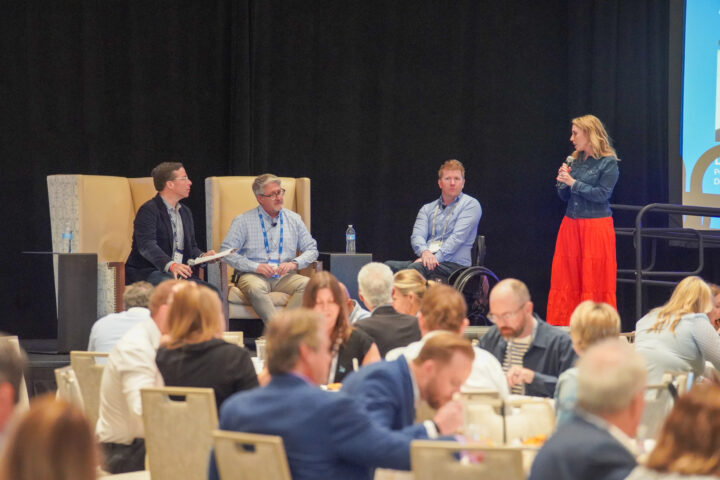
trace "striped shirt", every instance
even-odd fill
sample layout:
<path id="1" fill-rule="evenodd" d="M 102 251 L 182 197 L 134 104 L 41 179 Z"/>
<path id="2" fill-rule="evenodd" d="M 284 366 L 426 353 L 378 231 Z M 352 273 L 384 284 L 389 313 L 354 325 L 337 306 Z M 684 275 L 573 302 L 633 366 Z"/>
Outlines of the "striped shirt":
<path id="1" fill-rule="evenodd" d="M 516 366 L 523 367 L 523 359 L 532 342 L 533 335 L 529 335 L 525 337 L 513 339 L 509 341 L 506 349 L 502 367 L 503 372 L 507 373 L 512 366 Z M 525 383 L 521 383 L 511 387 L 511 392 L 509 393 L 523 395 L 525 391 Z"/>

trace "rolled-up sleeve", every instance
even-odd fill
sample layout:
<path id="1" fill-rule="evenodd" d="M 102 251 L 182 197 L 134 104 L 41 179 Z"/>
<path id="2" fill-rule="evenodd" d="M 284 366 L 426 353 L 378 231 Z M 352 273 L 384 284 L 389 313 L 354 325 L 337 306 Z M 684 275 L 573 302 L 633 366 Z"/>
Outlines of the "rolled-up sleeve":
<path id="1" fill-rule="evenodd" d="M 422 207 L 418 212 L 411 237 L 411 245 L 413 250 L 418 257 L 422 256 L 423 251 L 427 250 L 428 246 L 427 242 L 430 236 L 429 230 L 430 226 L 429 218 L 430 204 Z"/>

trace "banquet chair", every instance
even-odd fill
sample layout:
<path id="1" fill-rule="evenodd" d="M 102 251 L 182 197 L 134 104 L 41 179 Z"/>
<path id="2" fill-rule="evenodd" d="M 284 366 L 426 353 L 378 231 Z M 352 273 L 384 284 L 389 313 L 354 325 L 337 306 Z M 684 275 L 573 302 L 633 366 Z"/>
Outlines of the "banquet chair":
<path id="1" fill-rule="evenodd" d="M 17 407 L 19 411 L 26 411 L 29 407 L 29 396 L 26 382 L 24 374 L 23 376 L 20 385 L 18 394 L 19 396 Z M 0 342 L 4 342 L 9 344 L 13 347 L 19 352 L 23 352 L 20 347 L 19 340 L 17 336 L 0 336 Z"/>
<path id="2" fill-rule="evenodd" d="M 142 413 L 145 432 L 145 440 L 150 476 L 153 480 L 198 480 L 207 478 L 207 471 L 212 445 L 212 432 L 219 426 L 214 392 L 211 388 L 171 387 L 141 389 Z"/>
<path id="3" fill-rule="evenodd" d="M 494 445 L 505 445 L 506 430 L 503 413 L 504 405 L 502 400 L 496 397 L 478 396 L 471 398 L 467 398 L 462 396 L 463 418 L 463 433 L 465 437 L 474 441 L 478 442 L 482 441 L 489 442 Z"/>
<path id="4" fill-rule="evenodd" d="M 74 175 L 48 175 L 47 180 L 50 213 L 52 252 L 68 252 L 67 241 L 62 238 L 64 230 L 69 227 L 72 232 L 72 252 L 77 253 L 96 253 L 98 257 L 97 318 L 123 310 L 122 298 L 125 283 L 124 266 L 131 249 L 134 217 L 139 208 L 157 193 L 150 177 L 134 178 L 94 175 Z M 55 281 L 57 295 L 57 255 L 54 259 Z"/>
<path id="5" fill-rule="evenodd" d="M 222 333 L 222 337 L 226 342 L 234 344 L 239 346 L 244 347 L 244 335 L 242 331 L 226 331 Z"/>
<path id="6" fill-rule="evenodd" d="M 442 479 L 465 480 L 522 480 L 526 478 L 523 466 L 523 452 L 521 448 L 507 447 L 489 447 L 485 444 L 419 440 L 413 440 L 411 444 L 411 468 L 416 480 L 431 480 Z M 465 461 L 465 453 L 478 454 L 475 460 Z"/>
<path id="7" fill-rule="evenodd" d="M 633 332 L 628 332 L 620 333 L 619 338 L 621 340 L 625 341 L 625 342 L 630 344 L 634 344 L 635 336 L 635 331 L 631 331 Z"/>
<path id="8" fill-rule="evenodd" d="M 216 462 L 221 480 L 246 480 L 256 479 L 271 480 L 292 480 L 282 438 L 278 436 L 233 432 L 215 430 L 212 435 Z"/>
<path id="9" fill-rule="evenodd" d="M 205 179 L 206 213 L 206 232 L 207 248 L 218 252 L 234 218 L 239 215 L 259 205 L 252 191 L 252 183 L 256 177 L 246 176 L 226 176 L 224 177 L 209 177 Z M 208 265 L 208 281 L 217 287 L 221 292 L 226 319 L 260 319 L 257 314 L 243 294 L 231 281 L 235 271 L 224 262 Z M 284 199 L 284 207 L 299 214 L 310 231 L 310 178 L 281 177 L 283 188 L 287 190 Z M 285 307 L 289 300 L 289 295 L 279 292 L 272 292 L 270 297 L 276 307 Z M 317 268 L 316 264 L 299 273 L 309 275 Z"/>
<path id="10" fill-rule="evenodd" d="M 673 407 L 674 401 L 667 382 L 661 384 L 649 385 L 645 386 L 645 404 L 642 417 L 637 430 L 637 438 L 642 439 L 651 439 L 655 438 L 664 422 L 665 418 Z"/>
<path id="11" fill-rule="evenodd" d="M 490 399 L 499 399 L 500 397 L 498 390 L 484 389 L 462 386 L 460 391 L 461 399 L 473 401 L 472 400 L 489 398 Z"/>
<path id="12" fill-rule="evenodd" d="M 100 387 L 104 366 L 96 362 L 97 358 L 107 358 L 110 354 L 102 352 L 70 351 L 71 366 L 76 376 L 83 402 L 84 411 L 94 431 L 99 415 L 100 393 Z"/>
<path id="13" fill-rule="evenodd" d="M 544 435 L 548 437 L 553 433 L 556 425 L 555 411 L 550 399 L 542 398 L 522 398 L 520 399 L 512 399 L 505 402 L 506 443 L 509 444 L 518 440 L 522 441 L 534 437 Z"/>
<path id="14" fill-rule="evenodd" d="M 75 372 L 69 364 L 67 366 L 55 369 L 54 373 L 57 387 L 57 391 L 56 395 L 58 399 L 62 399 L 84 411 L 84 403 Z"/>

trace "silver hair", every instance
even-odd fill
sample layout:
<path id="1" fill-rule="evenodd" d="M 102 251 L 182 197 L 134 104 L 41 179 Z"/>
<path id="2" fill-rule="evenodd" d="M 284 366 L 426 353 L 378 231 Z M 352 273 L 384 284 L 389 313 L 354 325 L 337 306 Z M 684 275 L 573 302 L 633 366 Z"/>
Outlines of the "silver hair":
<path id="1" fill-rule="evenodd" d="M 376 262 L 372 262 L 363 266 L 358 274 L 358 288 L 361 295 L 374 307 L 386 304 L 392 303 L 393 274 L 390 268 L 385 264 Z"/>
<path id="2" fill-rule="evenodd" d="M 147 281 L 138 281 L 126 287 L 123 294 L 123 306 L 124 310 L 134 307 L 148 307 L 150 298 L 153 292 L 155 287 Z"/>
<path id="3" fill-rule="evenodd" d="M 252 187 L 253 192 L 256 196 L 264 193 L 264 188 L 271 183 L 275 183 L 279 186 L 281 186 L 281 179 L 273 174 L 268 173 L 257 176 L 253 182 Z"/>
<path id="4" fill-rule="evenodd" d="M 628 407 L 638 392 L 644 389 L 647 376 L 646 364 L 643 357 L 634 350 L 632 346 L 615 338 L 599 342 L 588 349 L 578 362 L 578 371 L 577 404 L 579 408 L 593 414 L 603 414 L 620 412 Z"/>

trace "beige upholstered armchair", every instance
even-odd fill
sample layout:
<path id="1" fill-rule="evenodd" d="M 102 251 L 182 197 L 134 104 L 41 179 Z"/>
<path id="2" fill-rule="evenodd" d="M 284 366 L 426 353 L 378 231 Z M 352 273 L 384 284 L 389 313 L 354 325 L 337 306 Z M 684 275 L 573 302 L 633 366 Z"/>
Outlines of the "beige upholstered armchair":
<path id="1" fill-rule="evenodd" d="M 232 176 L 228 177 L 210 177 L 205 179 L 207 248 L 219 251 L 220 246 L 235 216 L 256 207 L 258 203 L 252 191 L 252 183 L 256 177 Z M 219 288 L 223 295 L 226 319 L 255 319 L 259 317 L 242 293 L 230 280 L 234 269 L 222 263 L 208 266 L 208 281 Z M 286 190 L 284 201 L 284 208 L 297 212 L 302 218 L 309 231 L 310 229 L 310 179 L 281 177 L 282 185 Z M 289 299 L 288 294 L 274 292 L 270 294 L 276 306 L 285 306 Z"/>
<path id="2" fill-rule="evenodd" d="M 69 227 L 73 233 L 72 250 L 77 253 L 98 253 L 98 317 L 122 310 L 122 297 L 124 289 L 124 264 L 130 252 L 135 214 L 142 204 L 154 196 L 156 192 L 151 178 L 134 178 L 88 175 L 51 175 L 47 177 L 53 252 L 67 252 L 67 242 L 62 239 L 63 231 Z M 55 276 L 57 289 L 57 263 L 55 263 Z"/>

